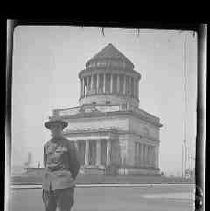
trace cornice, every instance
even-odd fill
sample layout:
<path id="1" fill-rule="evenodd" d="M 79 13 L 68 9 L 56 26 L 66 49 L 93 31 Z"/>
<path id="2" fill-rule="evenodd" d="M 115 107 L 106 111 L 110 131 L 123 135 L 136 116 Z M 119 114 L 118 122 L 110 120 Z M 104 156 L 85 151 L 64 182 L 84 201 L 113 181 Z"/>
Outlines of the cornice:
<path id="1" fill-rule="evenodd" d="M 66 115 L 61 117 L 64 119 L 77 119 L 82 118 L 99 117 L 116 116 L 134 116 L 139 118 L 154 125 L 158 127 L 162 127 L 163 125 L 158 122 L 156 122 L 146 117 L 144 117 L 131 111 L 123 111 L 107 112 L 94 111 L 90 113 L 88 113 L 82 112 L 78 114 L 72 115 Z"/>
<path id="2" fill-rule="evenodd" d="M 118 130 L 114 128 L 106 129 L 101 128 L 97 129 L 84 129 L 70 130 L 66 129 L 64 132 L 64 135 L 71 134 L 82 134 L 86 133 L 89 134 L 98 133 L 96 134 L 107 133 L 111 134 L 115 135 L 113 134 L 118 134 Z"/>
<path id="3" fill-rule="evenodd" d="M 138 102 L 136 103 L 139 103 L 139 99 L 136 97 L 131 96 L 123 94 L 111 93 L 112 94 L 108 93 L 103 93 L 97 94 L 99 93 L 95 93 L 91 94 L 86 95 L 88 96 L 83 96 L 82 98 L 82 95 L 79 99 L 79 101 L 84 100 L 87 98 L 94 96 L 104 96 L 117 97 L 117 98 L 129 101 L 130 100 L 134 100 Z"/>
<path id="4" fill-rule="evenodd" d="M 66 129 L 63 134 L 65 135 L 74 134 L 101 134 L 118 135 L 134 135 L 140 138 L 141 139 L 146 139 L 153 142 L 158 143 L 160 142 L 160 140 L 152 138 L 151 136 L 140 135 L 134 132 L 127 130 L 122 130 L 115 128 L 109 128 L 105 129 L 101 128 L 97 129 L 93 129 L 89 128 L 91 129 L 84 129 L 70 130 Z"/>
<path id="5" fill-rule="evenodd" d="M 98 67 L 96 68 L 87 68 L 80 71 L 79 76 L 80 79 L 86 76 L 90 76 L 91 74 L 104 73 L 119 74 L 119 75 L 121 74 L 126 75 L 132 77 L 137 77 L 138 80 L 142 79 L 141 78 L 141 74 L 138 72 L 134 70 L 121 68 L 122 69 L 118 68 L 117 69 L 115 68 L 110 68 Z"/>

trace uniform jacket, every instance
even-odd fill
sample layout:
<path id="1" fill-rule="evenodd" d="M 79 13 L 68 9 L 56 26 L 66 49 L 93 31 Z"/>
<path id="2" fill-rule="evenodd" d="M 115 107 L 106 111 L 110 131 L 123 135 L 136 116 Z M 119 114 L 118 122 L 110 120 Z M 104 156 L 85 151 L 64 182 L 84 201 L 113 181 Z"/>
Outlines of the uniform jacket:
<path id="1" fill-rule="evenodd" d="M 70 187 L 74 187 L 75 183 L 74 181 L 78 173 L 80 168 L 80 164 L 78 158 L 77 151 L 73 143 L 63 137 L 58 137 L 60 138 L 53 138 L 45 144 L 44 149 L 44 160 L 45 170 L 43 182 L 43 189 L 48 190 L 52 189 L 52 190 L 69 188 Z"/>

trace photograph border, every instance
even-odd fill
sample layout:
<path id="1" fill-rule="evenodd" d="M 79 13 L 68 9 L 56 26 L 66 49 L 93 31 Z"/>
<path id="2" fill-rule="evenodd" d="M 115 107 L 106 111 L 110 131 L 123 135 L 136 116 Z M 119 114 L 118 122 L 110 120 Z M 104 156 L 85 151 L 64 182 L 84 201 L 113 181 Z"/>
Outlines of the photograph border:
<path id="1" fill-rule="evenodd" d="M 189 30 L 197 34 L 197 48 L 198 52 L 197 79 L 197 129 L 196 142 L 195 177 L 196 188 L 195 195 L 196 202 L 195 205 L 197 210 L 205 210 L 205 171 L 206 167 L 205 163 L 206 155 L 205 157 L 206 147 L 206 59 L 207 51 L 206 47 L 207 41 L 207 24 L 179 23 L 164 23 L 149 21 L 139 21 L 127 23 L 119 22 L 115 21 L 111 22 L 82 21 L 74 20 L 72 21 L 64 20 L 7 20 L 7 40 L 6 48 L 7 46 L 6 57 L 6 89 L 5 124 L 5 172 L 5 178 L 10 178 L 11 172 L 11 133 L 12 135 L 11 126 L 12 88 L 12 69 L 13 47 L 13 43 L 14 31 L 16 27 L 21 26 L 68 26 L 91 27 L 99 27 L 103 36 L 105 27 L 120 28 L 133 28 L 138 30 L 145 29 L 179 30 L 181 31 L 185 30 Z M 10 180 L 5 179 L 5 207 L 7 207 L 8 197 L 9 199 Z"/>

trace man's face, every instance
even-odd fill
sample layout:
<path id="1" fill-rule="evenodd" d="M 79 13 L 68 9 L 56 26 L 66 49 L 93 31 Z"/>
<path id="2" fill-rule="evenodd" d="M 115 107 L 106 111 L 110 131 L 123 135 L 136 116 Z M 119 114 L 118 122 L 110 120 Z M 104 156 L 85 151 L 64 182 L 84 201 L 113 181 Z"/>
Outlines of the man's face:
<path id="1" fill-rule="evenodd" d="M 53 137 L 58 136 L 60 136 L 62 134 L 62 130 L 63 130 L 61 125 L 59 124 L 55 124 L 57 125 L 53 125 L 51 129 L 51 132 Z"/>

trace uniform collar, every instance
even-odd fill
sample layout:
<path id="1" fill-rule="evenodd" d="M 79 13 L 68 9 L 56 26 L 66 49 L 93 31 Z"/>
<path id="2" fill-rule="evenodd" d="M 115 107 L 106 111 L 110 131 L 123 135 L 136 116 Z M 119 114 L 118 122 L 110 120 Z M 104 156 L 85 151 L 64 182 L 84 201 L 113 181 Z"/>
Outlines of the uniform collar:
<path id="1" fill-rule="evenodd" d="M 64 138 L 61 134 L 61 136 L 52 137 L 51 141 L 53 142 L 57 142 L 57 141 L 65 139 Z"/>

